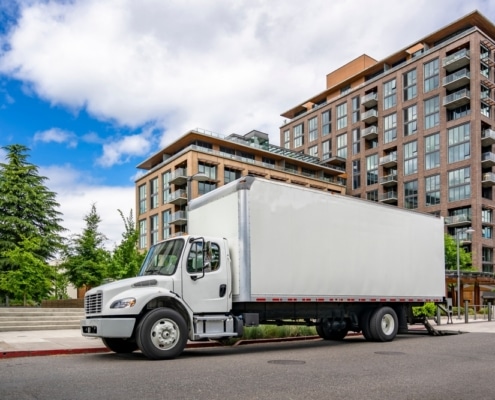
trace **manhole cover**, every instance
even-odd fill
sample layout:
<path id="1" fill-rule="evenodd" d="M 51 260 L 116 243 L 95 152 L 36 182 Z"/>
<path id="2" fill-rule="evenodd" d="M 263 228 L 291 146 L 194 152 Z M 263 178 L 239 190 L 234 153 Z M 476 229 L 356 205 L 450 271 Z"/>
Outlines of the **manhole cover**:
<path id="1" fill-rule="evenodd" d="M 380 352 L 375 352 L 375 354 L 386 355 L 401 355 L 406 354 L 402 352 L 386 351 L 378 351 Z"/>
<path id="2" fill-rule="evenodd" d="M 267 362 L 273 364 L 296 365 L 299 365 L 307 363 L 305 361 L 297 360 L 271 360 Z"/>

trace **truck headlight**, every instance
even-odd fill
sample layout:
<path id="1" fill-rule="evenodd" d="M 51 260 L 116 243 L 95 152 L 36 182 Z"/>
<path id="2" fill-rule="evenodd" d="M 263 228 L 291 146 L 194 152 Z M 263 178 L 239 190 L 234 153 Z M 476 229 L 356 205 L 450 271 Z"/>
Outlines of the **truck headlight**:
<path id="1" fill-rule="evenodd" d="M 115 301 L 111 304 L 110 308 L 129 308 L 133 307 L 136 303 L 136 299 L 134 298 L 126 298 Z"/>

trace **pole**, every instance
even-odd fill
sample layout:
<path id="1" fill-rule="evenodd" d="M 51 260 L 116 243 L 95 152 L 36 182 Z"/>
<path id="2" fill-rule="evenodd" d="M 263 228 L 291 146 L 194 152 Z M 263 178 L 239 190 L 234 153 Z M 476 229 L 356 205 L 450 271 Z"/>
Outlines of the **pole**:
<path id="1" fill-rule="evenodd" d="M 461 293 L 460 286 L 461 282 L 460 275 L 460 270 L 459 249 L 459 230 L 457 230 L 456 233 L 457 259 L 457 315 L 457 319 L 461 319 L 460 315 L 461 299 L 460 300 Z"/>

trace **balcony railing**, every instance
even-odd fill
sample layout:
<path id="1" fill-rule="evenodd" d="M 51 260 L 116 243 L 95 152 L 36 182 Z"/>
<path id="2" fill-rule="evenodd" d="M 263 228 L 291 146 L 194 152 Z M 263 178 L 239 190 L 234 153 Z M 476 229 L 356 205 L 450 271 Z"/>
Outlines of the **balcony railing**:
<path id="1" fill-rule="evenodd" d="M 484 146 L 491 145 L 495 143 L 495 131 L 492 129 L 486 129 L 481 132 L 481 137 L 482 145 Z"/>
<path id="2" fill-rule="evenodd" d="M 444 224 L 447 225 L 460 225 L 471 224 L 471 216 L 462 214 L 461 215 L 457 215 L 445 217 L 444 220 Z"/>
<path id="3" fill-rule="evenodd" d="M 187 224 L 187 212 L 185 211 L 178 211 L 174 213 L 173 213 L 170 218 L 170 224 L 178 225 L 180 225 L 178 226 Z"/>
<path id="4" fill-rule="evenodd" d="M 392 186 L 397 185 L 398 179 L 398 175 L 396 174 L 392 174 L 385 176 L 381 177 L 379 183 L 383 185 L 384 186 Z"/>
<path id="5" fill-rule="evenodd" d="M 378 130 L 376 125 L 372 125 L 362 130 L 362 137 L 368 140 L 370 140 L 375 139 L 378 135 Z"/>
<path id="6" fill-rule="evenodd" d="M 179 168 L 175 170 L 171 173 L 171 174 L 169 183 L 178 184 L 183 184 L 187 182 L 187 169 L 185 168 Z"/>
<path id="7" fill-rule="evenodd" d="M 365 107 L 372 107 L 376 105 L 378 97 L 376 92 L 372 92 L 367 94 L 361 98 L 361 104 Z"/>
<path id="8" fill-rule="evenodd" d="M 463 89 L 446 96 L 443 100 L 443 105 L 450 109 L 459 107 L 470 102 L 470 91 L 467 89 Z"/>
<path id="9" fill-rule="evenodd" d="M 482 163 L 483 167 L 491 167 L 495 165 L 495 154 L 492 152 L 486 152 L 482 154 Z"/>
<path id="10" fill-rule="evenodd" d="M 470 71 L 466 68 L 464 68 L 451 74 L 443 78 L 443 86 L 449 90 L 453 90 L 468 84 L 470 80 Z"/>
<path id="11" fill-rule="evenodd" d="M 495 173 L 491 172 L 487 172 L 482 175 L 482 186 L 485 187 L 490 187 L 495 185 Z"/>
<path id="12" fill-rule="evenodd" d="M 392 153 L 388 155 L 383 157 L 380 157 L 379 161 L 379 165 L 386 166 L 396 165 L 397 163 L 397 153 Z"/>
<path id="13" fill-rule="evenodd" d="M 379 199 L 380 202 L 390 203 L 394 203 L 397 202 L 398 198 L 398 195 L 396 191 L 389 191 L 382 194 L 380 194 Z"/>
<path id="14" fill-rule="evenodd" d="M 174 192 L 171 193 L 169 198 L 168 199 L 168 203 L 177 204 L 182 204 L 187 203 L 187 191 L 183 189 L 179 189 Z"/>
<path id="15" fill-rule="evenodd" d="M 470 60 L 470 54 L 468 49 L 462 49 L 451 55 L 446 57 L 442 60 L 442 64 L 444 68 L 448 71 L 453 71 L 458 69 L 469 64 Z"/>
<path id="16" fill-rule="evenodd" d="M 378 113 L 376 109 L 370 109 L 362 114 L 361 118 L 364 122 L 368 123 L 376 121 L 378 118 Z"/>

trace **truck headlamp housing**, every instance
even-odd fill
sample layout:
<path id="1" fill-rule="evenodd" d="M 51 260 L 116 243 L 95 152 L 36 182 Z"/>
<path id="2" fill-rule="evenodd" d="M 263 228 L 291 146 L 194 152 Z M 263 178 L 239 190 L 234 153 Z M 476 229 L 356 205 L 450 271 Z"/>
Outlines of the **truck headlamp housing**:
<path id="1" fill-rule="evenodd" d="M 133 307 L 136 303 L 136 299 L 130 297 L 128 298 L 121 299 L 116 301 L 111 304 L 110 308 L 114 309 L 123 308 L 129 308 Z"/>

